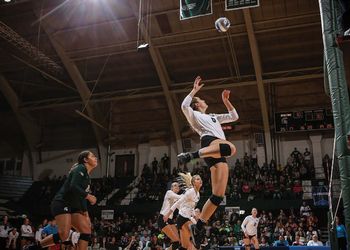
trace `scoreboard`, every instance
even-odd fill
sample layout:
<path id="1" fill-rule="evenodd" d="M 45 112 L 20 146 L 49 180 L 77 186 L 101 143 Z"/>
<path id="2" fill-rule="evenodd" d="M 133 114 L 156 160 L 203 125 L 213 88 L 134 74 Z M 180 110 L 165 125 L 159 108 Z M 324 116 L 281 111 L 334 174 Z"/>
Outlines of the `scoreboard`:
<path id="1" fill-rule="evenodd" d="M 225 9 L 226 11 L 231 10 L 235 10 L 245 8 L 258 7 L 259 5 L 259 0 L 226 0 L 225 3 Z"/>
<path id="2" fill-rule="evenodd" d="M 333 129 L 334 125 L 333 117 L 331 109 L 316 109 L 314 110 L 299 111 L 281 112 L 275 113 L 275 129 L 276 133 L 290 132 L 299 131 L 322 130 Z"/>

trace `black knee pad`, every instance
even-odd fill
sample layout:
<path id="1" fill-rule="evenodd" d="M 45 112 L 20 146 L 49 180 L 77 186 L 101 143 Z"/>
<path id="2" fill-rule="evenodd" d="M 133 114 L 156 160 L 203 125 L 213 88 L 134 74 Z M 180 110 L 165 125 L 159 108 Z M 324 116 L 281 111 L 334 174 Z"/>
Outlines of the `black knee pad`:
<path id="1" fill-rule="evenodd" d="M 91 239 L 91 234 L 81 233 L 79 239 L 79 240 L 83 240 L 89 242 Z"/>
<path id="2" fill-rule="evenodd" d="M 223 199 L 223 197 L 217 196 L 213 194 L 212 194 L 209 199 L 210 199 L 210 200 L 214 205 L 219 206 Z"/>
<path id="3" fill-rule="evenodd" d="M 71 241 L 65 241 L 61 244 L 68 246 L 73 246 L 73 245 Z"/>
<path id="4" fill-rule="evenodd" d="M 224 143 L 220 143 L 219 145 L 220 151 L 220 153 L 222 157 L 231 156 L 231 148 L 229 144 Z"/>
<path id="5" fill-rule="evenodd" d="M 187 250 L 187 248 L 181 247 L 180 246 L 179 250 Z"/>
<path id="6" fill-rule="evenodd" d="M 61 241 L 60 237 L 58 233 L 54 234 L 53 235 L 53 240 L 55 244 L 59 244 Z"/>
<path id="7" fill-rule="evenodd" d="M 171 247 L 172 250 L 176 250 L 180 248 L 180 244 L 177 240 L 176 242 L 172 242 Z"/>

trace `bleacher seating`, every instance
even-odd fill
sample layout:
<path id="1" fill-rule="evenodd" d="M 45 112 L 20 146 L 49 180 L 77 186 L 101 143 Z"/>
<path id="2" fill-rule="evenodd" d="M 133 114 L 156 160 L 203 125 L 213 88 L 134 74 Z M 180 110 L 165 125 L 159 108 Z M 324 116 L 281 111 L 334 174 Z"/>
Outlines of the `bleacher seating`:
<path id="1" fill-rule="evenodd" d="M 27 190 L 31 187 L 32 183 L 33 183 L 32 178 L 28 177 L 14 176 L 0 176 L 0 198 L 4 198 L 8 199 L 19 200 Z"/>
<path id="2" fill-rule="evenodd" d="M 119 189 L 107 202 L 108 205 L 118 205 L 121 201 L 129 192 L 132 188 L 130 188 L 130 190 L 128 186 L 134 181 L 135 177 L 118 177 L 116 179 L 114 188 L 118 188 Z"/>

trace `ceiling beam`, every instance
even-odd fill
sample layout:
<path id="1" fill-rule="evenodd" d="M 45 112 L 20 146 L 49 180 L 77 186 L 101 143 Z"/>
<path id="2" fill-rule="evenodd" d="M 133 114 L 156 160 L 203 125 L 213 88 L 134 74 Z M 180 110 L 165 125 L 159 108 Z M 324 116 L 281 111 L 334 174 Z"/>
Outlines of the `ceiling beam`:
<path id="1" fill-rule="evenodd" d="M 151 38 L 145 25 L 144 22 L 140 22 L 140 26 L 142 34 L 146 42 L 148 42 L 149 46 L 148 50 L 150 54 L 152 60 L 157 72 L 168 107 L 171 119 L 176 141 L 176 152 L 182 152 L 182 141 L 181 137 L 179 120 L 176 111 L 173 96 L 175 94 L 170 92 L 169 87 L 171 83 L 170 77 L 167 71 L 166 66 L 160 53 L 158 48 L 153 47 L 152 44 Z M 136 18 L 138 15 L 138 10 L 139 6 L 137 5 L 136 0 L 132 0 L 128 2 L 132 9 Z"/>
<path id="2" fill-rule="evenodd" d="M 258 90 L 259 97 L 263 122 L 264 133 L 265 141 L 265 150 L 266 162 L 270 162 L 272 158 L 272 145 L 270 127 L 268 110 L 263 79 L 263 73 L 259 49 L 258 45 L 254 31 L 253 24 L 249 8 L 245 8 L 247 9 L 243 9 L 243 13 L 247 31 L 250 48 L 252 56 Z"/>
<path id="3" fill-rule="evenodd" d="M 51 43 L 57 54 L 61 60 L 66 69 L 76 88 L 77 89 L 83 104 L 86 109 L 88 116 L 91 120 L 95 121 L 97 123 L 90 122 L 94 131 L 99 152 L 101 148 L 104 144 L 103 140 L 104 134 L 99 126 L 95 123 L 106 125 L 102 121 L 100 114 L 93 105 L 89 102 L 92 94 L 75 63 L 69 58 L 61 45 L 54 39 L 52 37 L 48 30 L 50 30 L 45 22 L 41 22 L 41 26 L 46 33 Z M 38 18 L 40 16 L 37 14 Z"/>
<path id="4" fill-rule="evenodd" d="M 131 94 L 130 91 L 121 91 L 109 92 L 93 94 L 91 98 L 90 103 L 106 102 L 111 101 L 121 101 L 133 99 L 146 98 L 153 98 L 159 96 L 163 96 L 164 94 L 161 88 L 153 88 L 149 89 L 145 89 L 148 91 L 143 91 L 143 89 L 135 90 L 135 94 Z M 66 98 L 61 98 L 41 100 L 26 102 L 22 104 L 21 108 L 25 110 L 36 110 L 45 109 L 70 105 L 81 105 L 81 100 L 74 97 L 68 97 Z M 287 76 L 271 76 L 267 79 L 264 79 L 263 82 L 265 84 L 277 83 L 282 82 L 292 82 L 305 80 L 318 79 L 323 79 L 324 76 L 323 73 L 312 73 L 301 75 L 293 76 L 289 76 L 284 70 L 282 74 Z M 228 78 L 226 82 L 220 84 L 216 83 L 212 84 L 206 84 L 209 82 L 224 82 L 220 79 L 215 79 L 208 81 L 203 81 L 206 85 L 205 90 L 215 89 L 232 88 L 239 87 L 257 85 L 255 80 L 242 81 L 238 82 L 232 79 Z M 168 89 L 172 93 L 185 93 L 189 92 L 192 83 L 188 82 L 184 83 L 172 84 L 173 89 Z M 174 86 L 181 86 L 181 89 L 174 88 Z"/>
<path id="5" fill-rule="evenodd" d="M 152 38 L 152 42 L 154 47 L 166 47 L 175 46 L 183 44 L 192 43 L 199 41 L 205 41 L 222 39 L 222 37 L 217 35 L 215 28 L 209 28 L 199 30 L 177 33 Z M 305 23 L 290 24 L 290 20 L 297 20 L 302 19 L 309 17 L 316 17 L 320 13 L 311 13 L 311 14 L 295 16 L 291 17 L 285 17 L 261 21 L 257 21 L 254 25 L 257 26 L 261 26 L 278 25 L 278 27 L 265 27 L 256 29 L 256 33 L 263 33 L 276 31 L 280 31 L 288 29 L 296 29 L 315 26 L 320 25 L 320 21 L 312 21 Z M 88 53 L 90 52 L 95 53 L 102 50 L 108 50 L 103 54 L 109 54 L 113 55 L 115 53 L 117 54 L 135 52 L 136 50 L 135 48 L 136 40 L 121 43 L 83 49 L 71 51 L 67 51 L 68 55 L 75 60 L 80 60 L 85 59 L 89 57 L 75 56 L 81 53 Z M 231 37 L 243 36 L 247 35 L 244 29 L 246 25 L 242 24 L 237 24 L 231 27 Z M 178 38 L 182 38 L 182 41 L 185 36 L 193 37 L 193 35 L 203 35 L 207 36 L 199 39 L 193 39 L 179 42 L 175 40 Z M 212 38 L 209 36 L 209 32 L 213 34 Z M 90 55 L 92 58 L 100 55 Z"/>
<path id="6" fill-rule="evenodd" d="M 108 25 L 122 25 L 123 22 L 128 22 L 133 21 L 138 18 L 136 17 L 138 16 L 131 16 L 129 17 L 121 18 L 113 20 L 104 21 L 97 23 L 83 25 L 76 27 L 69 28 L 65 28 L 58 30 L 56 30 L 53 34 L 54 37 L 68 32 L 73 32 L 78 31 L 84 29 L 89 29 L 93 27 L 100 28 L 99 26 Z M 301 19 L 317 16 L 321 16 L 319 12 L 313 12 L 305 14 L 283 17 L 276 18 L 265 20 L 263 20 L 255 23 L 254 25 L 264 24 L 269 24 L 272 22 L 279 22 L 284 21 L 288 22 L 292 20 L 296 20 Z M 154 17 L 158 15 L 168 14 L 173 12 L 177 12 L 179 11 L 178 7 L 177 9 L 173 9 L 164 11 L 150 13 Z M 244 28 L 244 24 L 238 24 L 239 26 L 243 26 Z M 212 29 L 205 29 L 207 31 Z M 150 15 L 146 15 L 145 15 L 146 17 Z"/>
<path id="7" fill-rule="evenodd" d="M 58 83 L 67 88 L 73 90 L 71 91 L 77 92 L 77 90 L 70 86 L 69 83 L 66 83 L 62 81 L 56 77 L 44 71 L 30 63 L 14 55 L 12 55 L 13 57 L 14 58 L 23 63 L 29 67 L 35 70 Z"/>
<path id="8" fill-rule="evenodd" d="M 4 76 L 0 74 L 0 90 L 3 94 L 9 104 L 15 115 L 17 119 L 22 131 L 28 147 L 28 154 L 30 169 L 30 174 L 33 178 L 34 171 L 33 173 L 34 167 L 34 159 L 33 154 L 36 150 L 38 144 L 39 146 L 41 135 L 41 131 L 40 127 L 36 124 L 34 119 L 25 111 L 20 109 L 20 101 L 16 93 L 12 88 L 10 84 Z"/>

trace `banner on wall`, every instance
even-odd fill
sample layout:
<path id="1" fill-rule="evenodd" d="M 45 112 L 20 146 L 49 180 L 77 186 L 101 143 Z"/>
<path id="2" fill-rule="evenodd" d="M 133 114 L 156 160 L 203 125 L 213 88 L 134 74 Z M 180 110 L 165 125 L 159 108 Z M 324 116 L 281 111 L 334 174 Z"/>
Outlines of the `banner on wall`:
<path id="1" fill-rule="evenodd" d="M 113 220 L 114 218 L 114 210 L 101 210 L 101 218 L 107 220 Z"/>
<path id="2" fill-rule="evenodd" d="M 259 0 L 225 0 L 225 9 L 226 11 L 230 10 L 234 10 L 246 8 L 257 7 L 259 6 Z"/>
<path id="3" fill-rule="evenodd" d="M 196 17 L 213 14 L 212 13 L 212 0 L 180 0 L 180 20 L 183 20 Z"/>

